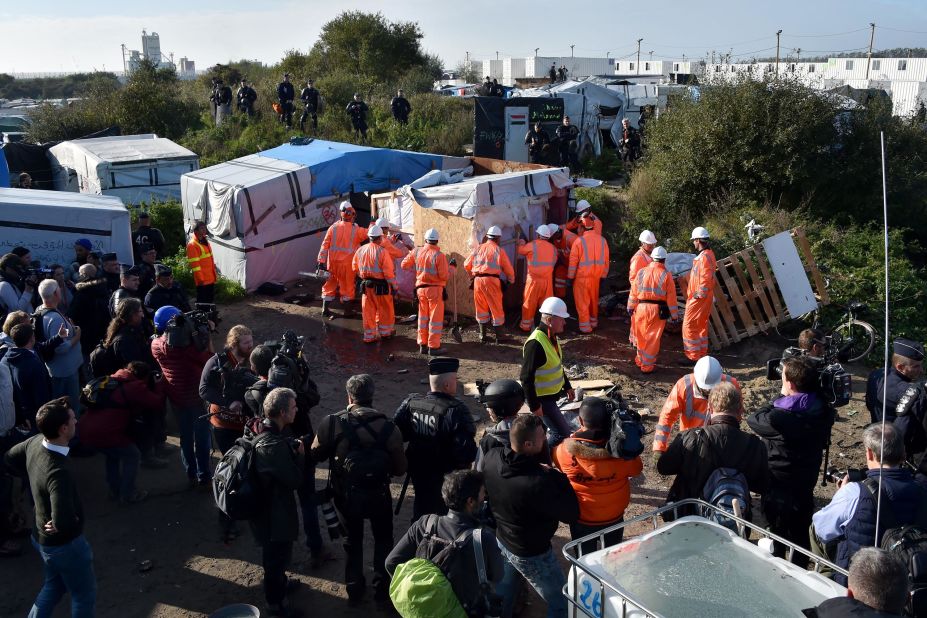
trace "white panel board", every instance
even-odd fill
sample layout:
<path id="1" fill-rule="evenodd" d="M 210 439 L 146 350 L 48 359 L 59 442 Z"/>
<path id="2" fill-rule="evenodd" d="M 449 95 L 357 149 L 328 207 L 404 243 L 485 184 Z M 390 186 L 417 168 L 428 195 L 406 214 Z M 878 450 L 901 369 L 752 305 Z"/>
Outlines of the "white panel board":
<path id="1" fill-rule="evenodd" d="M 789 232 L 782 232 L 763 241 L 763 246 L 790 315 L 794 317 L 805 314 L 818 308 L 818 304 L 796 247 Z"/>

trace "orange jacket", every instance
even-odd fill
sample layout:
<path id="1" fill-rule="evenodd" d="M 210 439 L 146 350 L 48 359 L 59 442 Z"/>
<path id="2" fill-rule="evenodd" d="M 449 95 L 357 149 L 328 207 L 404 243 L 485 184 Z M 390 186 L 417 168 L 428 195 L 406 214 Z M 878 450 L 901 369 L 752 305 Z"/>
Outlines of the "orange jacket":
<path id="1" fill-rule="evenodd" d="M 401 268 L 408 270 L 414 269 L 416 273 L 415 286 L 445 286 L 448 280 L 448 261 L 437 245 L 426 244 L 413 250 L 401 262 Z"/>
<path id="2" fill-rule="evenodd" d="M 640 270 L 653 262 L 653 258 L 641 248 L 631 258 L 629 270 L 629 282 L 633 284 L 635 277 Z"/>
<path id="3" fill-rule="evenodd" d="M 592 230 L 576 239 L 571 247 L 568 274 L 568 279 L 581 278 L 603 278 L 607 276 L 609 268 L 609 249 L 606 240 Z"/>
<path id="4" fill-rule="evenodd" d="M 536 239 L 528 243 L 524 244 L 518 247 L 518 254 L 526 256 L 528 268 L 528 276 L 533 278 L 544 279 L 549 279 L 552 275 L 555 266 L 557 262 L 558 253 L 556 248 L 549 241 L 542 239 Z"/>
<path id="5" fill-rule="evenodd" d="M 402 259 L 410 253 L 410 249 L 400 241 L 396 241 L 390 236 L 388 237 L 384 237 L 382 244 L 383 247 L 393 259 Z"/>
<path id="6" fill-rule="evenodd" d="M 477 247 L 468 257 L 465 262 L 464 267 L 470 276 L 481 275 L 496 275 L 503 274 L 509 282 L 514 281 L 514 270 L 507 255 L 496 242 L 486 241 Z"/>
<path id="7" fill-rule="evenodd" d="M 565 229 L 576 234 L 578 236 L 582 236 L 587 231 L 581 222 L 581 217 L 578 215 L 565 224 Z M 603 226 L 601 219 L 592 213 L 589 218 L 593 219 L 594 225 L 593 230 L 600 235 L 602 234 Z"/>
<path id="8" fill-rule="evenodd" d="M 352 257 L 362 243 L 368 238 L 366 230 L 355 223 L 336 221 L 327 231 L 322 243 L 317 261 L 328 265 L 330 270 L 331 263 L 351 263 Z"/>
<path id="9" fill-rule="evenodd" d="M 359 248 L 353 256 L 352 268 L 356 275 L 363 279 L 383 279 L 395 285 L 395 274 L 393 260 L 385 248 L 378 244 L 372 242 Z"/>
<path id="10" fill-rule="evenodd" d="M 199 286 L 214 284 L 217 279 L 217 274 L 209 242 L 201 243 L 194 237 L 186 246 L 186 252 L 187 260 L 193 274 L 195 286 Z"/>
<path id="11" fill-rule="evenodd" d="M 605 441 L 594 441 L 572 437 L 565 440 L 553 449 L 553 463 L 567 476 L 578 499 L 580 512 L 579 523 L 590 525 L 599 525 L 612 523 L 622 516 L 629 503 L 631 493 L 630 489 L 629 478 L 641 474 L 643 466 L 640 456 L 632 460 L 611 457 L 605 448 L 596 448 L 604 446 Z"/>
<path id="12" fill-rule="evenodd" d="M 672 320 L 678 320 L 676 288 L 673 278 L 663 263 L 653 261 L 650 265 L 640 270 L 632 285 L 628 303 L 628 309 L 632 310 L 636 308 L 640 301 L 664 301 L 670 310 Z"/>
<path id="13" fill-rule="evenodd" d="M 685 375 L 676 382 L 665 402 L 661 411 L 658 423 L 655 427 L 653 446 L 653 451 L 666 451 L 669 443 L 669 438 L 673 425 L 679 420 L 680 431 L 696 428 L 704 425 L 708 417 L 708 401 L 706 397 L 702 396 L 696 386 L 694 374 Z M 723 372 L 721 381 L 731 382 L 740 393 L 739 381 Z"/>
<path id="14" fill-rule="evenodd" d="M 687 294 L 688 299 L 699 299 L 704 298 L 713 299 L 715 283 L 715 273 L 717 265 L 714 253 L 711 249 L 706 249 L 698 254 L 694 259 L 692 268 L 689 274 Z"/>

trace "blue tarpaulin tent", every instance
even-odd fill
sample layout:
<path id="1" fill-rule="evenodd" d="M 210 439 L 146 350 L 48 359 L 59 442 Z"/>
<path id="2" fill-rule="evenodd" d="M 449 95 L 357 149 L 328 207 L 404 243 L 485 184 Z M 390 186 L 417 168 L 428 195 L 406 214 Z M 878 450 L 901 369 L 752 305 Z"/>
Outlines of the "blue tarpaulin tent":
<path id="1" fill-rule="evenodd" d="M 7 188 L 11 186 L 10 182 L 10 178 L 9 171 L 5 156 L 2 149 L 0 149 L 0 188 Z"/>

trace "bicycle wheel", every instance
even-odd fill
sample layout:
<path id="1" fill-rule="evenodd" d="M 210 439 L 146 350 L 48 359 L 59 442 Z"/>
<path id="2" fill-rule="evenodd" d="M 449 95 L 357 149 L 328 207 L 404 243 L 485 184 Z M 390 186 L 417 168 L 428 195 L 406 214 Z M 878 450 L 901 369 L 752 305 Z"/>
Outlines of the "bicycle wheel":
<path id="1" fill-rule="evenodd" d="M 839 334 L 842 340 L 842 347 L 846 347 L 849 353 L 848 362 L 856 362 L 866 357 L 872 350 L 874 346 L 876 337 L 874 327 L 868 323 L 860 320 L 856 320 L 841 324 L 834 329 L 834 332 Z"/>

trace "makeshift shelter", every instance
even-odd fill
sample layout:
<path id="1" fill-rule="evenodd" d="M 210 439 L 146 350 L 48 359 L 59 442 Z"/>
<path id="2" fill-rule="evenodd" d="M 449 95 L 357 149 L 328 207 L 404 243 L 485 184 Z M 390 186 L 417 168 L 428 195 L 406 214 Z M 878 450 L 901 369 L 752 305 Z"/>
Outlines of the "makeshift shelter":
<path id="1" fill-rule="evenodd" d="M 18 176 L 23 172 L 28 172 L 32 179 L 32 184 L 35 189 L 53 189 L 51 166 L 47 156 L 49 145 L 39 145 L 22 142 L 2 144 L 2 152 L 8 166 L 10 182 L 2 186 L 7 187 L 15 183 L 18 187 Z"/>
<path id="2" fill-rule="evenodd" d="M 364 192 L 389 191 L 411 182 L 430 171 L 461 167 L 468 163 L 466 159 L 316 140 L 307 140 L 284 145 L 259 153 L 186 174 L 180 179 L 185 224 L 189 230 L 195 221 L 206 221 L 210 233 L 214 259 L 221 273 L 253 291 L 266 281 L 286 281 L 296 278 L 299 271 L 315 268 L 317 254 L 326 230 L 339 217 L 338 206 L 341 200 L 350 199 L 363 211 L 367 210 Z"/>
<path id="3" fill-rule="evenodd" d="M 10 181 L 10 175 L 8 166 L 6 160 L 5 156 L 2 150 L 0 150 L 0 188 L 6 188 L 11 186 Z"/>
<path id="4" fill-rule="evenodd" d="M 497 224 L 502 230 L 501 245 L 507 253 L 516 271 L 516 281 L 505 293 L 505 304 L 510 307 L 520 305 L 526 272 L 525 262 L 516 255 L 517 239 L 534 240 L 537 226 L 549 222 L 561 223 L 566 220 L 569 190 L 574 186 L 567 169 L 474 157 L 467 169 L 454 173 L 434 172 L 396 191 L 372 196 L 372 210 L 378 216 L 382 216 L 413 238 L 417 246 L 424 244 L 424 231 L 434 227 L 440 234 L 439 245 L 448 258 L 456 258 L 459 267 L 447 287 L 448 299 L 445 310 L 453 311 L 455 299 L 459 314 L 473 317 L 474 313 L 473 296 L 468 288 L 469 280 L 463 266 L 465 259 L 481 241 L 489 227 Z M 405 270 L 399 278 L 399 294 L 410 299 L 414 293 L 413 274 Z"/>
<path id="5" fill-rule="evenodd" d="M 137 135 L 89 138 L 62 142 L 48 149 L 48 157 L 51 165 L 55 190 L 121 197 L 126 204 L 139 204 L 153 200 L 180 199 L 180 177 L 199 168 L 198 155 L 168 139 L 152 134 Z"/>
<path id="6" fill-rule="evenodd" d="M 129 212 L 118 197 L 82 195 L 43 190 L 0 188 L 0 254 L 8 253 L 14 246 L 21 245 L 30 249 L 34 259 L 44 264 L 70 264 L 74 258 L 74 242 L 81 238 L 90 239 L 94 249 L 103 252 L 115 252 L 122 263 L 134 263 Z"/>

